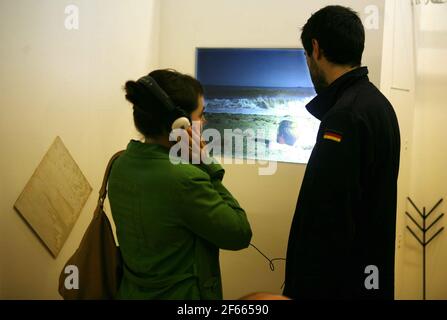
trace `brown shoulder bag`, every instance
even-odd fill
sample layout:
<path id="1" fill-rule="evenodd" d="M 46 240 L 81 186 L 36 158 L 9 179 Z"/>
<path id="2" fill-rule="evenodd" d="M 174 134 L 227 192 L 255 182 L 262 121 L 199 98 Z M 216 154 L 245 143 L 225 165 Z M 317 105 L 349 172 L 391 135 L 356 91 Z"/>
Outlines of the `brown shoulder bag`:
<path id="1" fill-rule="evenodd" d="M 104 211 L 103 205 L 107 194 L 107 184 L 113 162 L 124 152 L 120 151 L 113 156 L 110 160 L 107 167 L 99 194 L 99 200 L 92 219 L 80 243 L 79 247 L 67 262 L 62 271 L 59 278 L 59 292 L 62 297 L 67 300 L 84 299 L 114 299 L 119 287 L 122 275 L 122 267 L 123 263 L 119 247 L 116 244 L 110 222 Z"/>

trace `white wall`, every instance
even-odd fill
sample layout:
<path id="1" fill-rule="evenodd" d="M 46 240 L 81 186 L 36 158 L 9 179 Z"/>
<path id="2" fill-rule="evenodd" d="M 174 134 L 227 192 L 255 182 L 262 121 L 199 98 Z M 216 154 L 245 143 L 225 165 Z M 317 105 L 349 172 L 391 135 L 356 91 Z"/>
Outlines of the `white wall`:
<path id="1" fill-rule="evenodd" d="M 365 9 L 368 5 L 376 4 L 382 13 L 383 1 L 307 1 L 285 0 L 163 0 L 161 8 L 160 43 L 160 66 L 173 68 L 195 75 L 195 48 L 200 47 L 301 47 L 300 30 L 312 13 L 329 4 L 339 4 L 351 6 L 365 17 Z M 272 176 L 259 176 L 256 165 L 223 165 L 227 171 L 224 183 L 247 211 L 253 230 L 252 242 L 271 258 L 285 257 L 289 232 L 299 190 L 305 169 L 305 165 L 279 163 L 277 173 Z M 226 299 L 237 298 L 251 291 L 265 291 L 280 293 L 284 278 L 284 261 L 275 262 L 276 271 L 272 273 L 266 260 L 252 248 L 239 252 L 223 251 L 221 255 L 224 295 Z M 379 86 L 380 82 L 383 14 L 379 14 L 379 30 L 367 30 L 367 47 L 363 62 L 370 67 L 371 79 Z"/>
<path id="2" fill-rule="evenodd" d="M 447 83 L 447 67 L 442 62 L 447 52 L 447 24 L 445 18 L 447 14 L 447 4 L 435 4 L 424 1 L 413 7 L 410 1 L 386 0 L 385 36 L 383 52 L 382 91 L 389 97 L 397 112 L 401 129 L 402 145 L 398 209 L 396 275 L 396 298 L 401 299 L 422 299 L 422 249 L 406 228 L 407 224 L 420 235 L 415 226 L 405 215 L 405 211 L 410 212 L 418 221 L 422 221 L 406 199 L 409 195 L 420 208 L 425 207 L 429 210 L 440 198 L 445 198 L 447 193 L 445 163 L 447 163 L 447 144 L 443 138 L 443 131 L 447 118 L 447 110 L 444 105 L 447 95 L 445 90 Z M 445 271 L 447 267 L 447 240 L 444 232 L 427 247 L 427 299 L 447 299 L 447 277 Z M 446 206 L 444 202 L 428 221 L 429 225 L 440 213 L 445 212 Z M 444 217 L 429 234 L 428 238 L 441 227 L 446 225 Z"/>
<path id="3" fill-rule="evenodd" d="M 397 299 L 408 299 L 408 291 L 405 285 L 409 281 L 403 272 L 403 266 L 405 259 L 405 211 L 409 202 L 405 199 L 410 195 L 411 170 L 413 150 L 413 124 L 415 104 L 415 70 L 412 10 L 410 1 L 387 0 L 385 8 L 384 37 L 381 85 L 381 90 L 388 98 L 393 105 L 398 118 L 401 136 L 401 151 L 398 187 L 397 221 L 396 226 L 396 254 L 395 277 L 395 295 Z"/>
<path id="4" fill-rule="evenodd" d="M 447 189 L 447 142 L 445 138 L 445 125 L 447 121 L 447 64 L 443 62 L 447 54 L 447 3 L 442 4 L 419 5 L 414 7 L 416 62 L 416 96 L 414 124 L 414 146 L 410 192 L 415 201 L 420 207 L 425 206 L 429 211 L 441 197 L 445 200 L 429 219 L 430 224 L 440 213 L 446 213 Z M 427 248 L 427 281 L 426 288 L 427 299 L 447 299 L 447 231 L 443 231 Z M 407 283 L 408 291 L 412 293 L 415 298 L 421 298 L 422 260 L 421 248 L 413 238 L 407 233 L 407 248 L 404 272 L 411 279 L 416 279 Z M 446 225 L 447 217 L 443 217 L 429 233 L 429 237 L 441 227 Z"/>
<path id="5" fill-rule="evenodd" d="M 58 276 L 64 263 L 77 247 L 96 204 L 98 190 L 108 158 L 116 151 L 125 147 L 129 139 L 136 135 L 132 121 L 131 108 L 125 100 L 122 87 L 126 80 L 136 78 L 156 67 L 158 62 L 158 1 L 154 0 L 103 0 L 91 1 L 16 0 L 12 1 L 0 1 L 1 40 L 0 59 L 0 149 L 2 153 L 0 160 L 0 282 L 0 298 L 48 299 L 59 298 L 57 291 Z M 53 258 L 13 208 L 13 204 L 57 134 L 60 136 L 92 186 L 94 190 L 57 259 Z M 70 3 L 79 7 L 79 30 L 66 30 L 64 24 L 66 16 L 64 9 Z"/>

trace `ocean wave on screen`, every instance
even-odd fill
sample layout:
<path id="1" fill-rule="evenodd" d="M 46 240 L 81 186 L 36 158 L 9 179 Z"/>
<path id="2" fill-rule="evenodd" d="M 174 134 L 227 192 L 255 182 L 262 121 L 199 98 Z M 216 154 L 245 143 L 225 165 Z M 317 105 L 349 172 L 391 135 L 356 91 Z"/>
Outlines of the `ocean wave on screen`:
<path id="1" fill-rule="evenodd" d="M 291 116 L 305 116 L 309 114 L 305 108 L 306 104 L 312 100 L 313 96 L 307 97 L 292 98 L 288 97 L 266 97 L 244 98 L 219 98 L 207 99 L 206 108 L 206 112 L 215 113 L 249 114 L 284 116 L 288 115 Z"/>

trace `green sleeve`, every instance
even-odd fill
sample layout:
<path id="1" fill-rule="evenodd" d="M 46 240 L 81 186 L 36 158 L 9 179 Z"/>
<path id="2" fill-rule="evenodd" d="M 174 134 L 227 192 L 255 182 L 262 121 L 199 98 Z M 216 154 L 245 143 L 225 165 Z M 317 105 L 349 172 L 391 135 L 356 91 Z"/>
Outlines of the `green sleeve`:
<path id="1" fill-rule="evenodd" d="M 181 205 L 182 211 L 181 218 L 188 229 L 220 248 L 231 250 L 239 250 L 248 247 L 252 236 L 252 232 L 245 212 L 227 189 L 223 185 L 221 181 L 224 172 L 222 166 L 216 165 L 208 165 L 209 173 L 205 174 L 195 175 L 183 181 L 182 186 L 183 190 L 181 198 Z"/>
<path id="2" fill-rule="evenodd" d="M 222 182 L 225 172 L 222 166 L 213 159 L 215 158 L 208 158 L 213 160 L 210 164 L 206 164 L 202 163 L 196 166 L 200 169 L 205 172 L 209 175 L 211 180 L 215 180 L 218 179 Z"/>

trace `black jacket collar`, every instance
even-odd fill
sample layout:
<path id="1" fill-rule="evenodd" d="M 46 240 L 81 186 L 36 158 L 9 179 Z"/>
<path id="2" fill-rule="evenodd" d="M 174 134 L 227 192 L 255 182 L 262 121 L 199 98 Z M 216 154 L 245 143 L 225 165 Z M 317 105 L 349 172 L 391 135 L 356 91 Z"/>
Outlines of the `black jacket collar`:
<path id="1" fill-rule="evenodd" d="M 320 120 L 321 120 L 337 101 L 341 94 L 350 86 L 355 82 L 363 78 L 368 79 L 368 71 L 367 67 L 361 67 L 353 70 L 343 75 L 337 79 L 329 86 L 325 89 L 306 105 L 306 109 L 315 117 Z"/>

